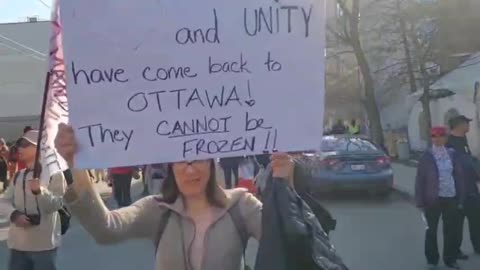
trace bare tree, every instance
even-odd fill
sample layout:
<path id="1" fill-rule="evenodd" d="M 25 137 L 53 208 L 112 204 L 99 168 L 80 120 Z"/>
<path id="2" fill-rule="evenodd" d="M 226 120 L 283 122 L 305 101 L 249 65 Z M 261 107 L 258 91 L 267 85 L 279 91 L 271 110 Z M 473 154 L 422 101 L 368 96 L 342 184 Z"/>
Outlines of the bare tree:
<path id="1" fill-rule="evenodd" d="M 379 110 L 376 102 L 375 93 L 375 86 L 369 63 L 361 42 L 359 26 L 360 22 L 360 0 L 352 0 L 347 2 L 346 0 L 336 0 L 342 14 L 337 22 L 339 24 L 334 27 L 330 25 L 328 28 L 330 33 L 337 39 L 347 46 L 351 47 L 356 58 L 363 79 L 364 89 L 364 98 L 362 101 L 369 120 L 372 140 L 379 145 L 384 145 L 384 138 Z"/>

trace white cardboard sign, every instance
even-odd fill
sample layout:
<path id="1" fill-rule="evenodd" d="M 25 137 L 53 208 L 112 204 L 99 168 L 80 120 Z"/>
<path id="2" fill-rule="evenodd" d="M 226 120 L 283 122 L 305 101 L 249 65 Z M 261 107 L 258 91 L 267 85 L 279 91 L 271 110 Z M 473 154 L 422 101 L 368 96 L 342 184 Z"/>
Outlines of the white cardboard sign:
<path id="1" fill-rule="evenodd" d="M 76 158 L 76 165 L 81 168 L 97 168 L 258 154 L 268 150 L 297 151 L 318 149 L 322 134 L 324 105 L 325 41 L 325 0 L 201 0 L 141 0 L 137 1 L 117 0 L 83 0 L 79 1 L 62 1 L 60 5 L 69 102 L 70 120 L 80 144 L 80 151 Z"/>

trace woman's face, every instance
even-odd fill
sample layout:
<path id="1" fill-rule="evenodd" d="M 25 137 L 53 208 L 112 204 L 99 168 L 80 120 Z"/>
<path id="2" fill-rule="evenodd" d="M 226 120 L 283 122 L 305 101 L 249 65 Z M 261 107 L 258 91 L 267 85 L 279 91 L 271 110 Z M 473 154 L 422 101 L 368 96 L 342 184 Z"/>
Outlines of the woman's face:
<path id="1" fill-rule="evenodd" d="M 181 194 L 186 197 L 191 197 L 205 194 L 207 185 L 210 178 L 210 164 L 214 161 L 208 160 L 198 160 L 200 161 L 186 162 L 178 162 L 173 164 L 173 172 L 175 177 L 176 183 Z"/>

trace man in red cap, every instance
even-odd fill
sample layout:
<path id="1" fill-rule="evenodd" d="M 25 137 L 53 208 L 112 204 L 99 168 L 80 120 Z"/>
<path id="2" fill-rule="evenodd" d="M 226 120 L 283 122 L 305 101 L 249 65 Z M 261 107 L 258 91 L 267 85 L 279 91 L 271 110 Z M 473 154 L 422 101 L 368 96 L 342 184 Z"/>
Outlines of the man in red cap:
<path id="1" fill-rule="evenodd" d="M 417 206 L 423 211 L 427 225 L 425 244 L 425 254 L 429 265 L 433 268 L 437 267 L 439 260 L 439 255 L 437 241 L 437 231 L 440 218 L 442 216 L 443 224 L 444 244 L 443 259 L 446 266 L 452 269 L 460 269 L 457 263 L 458 255 L 457 244 L 458 222 L 461 215 L 460 209 L 464 199 L 464 185 L 463 181 L 464 177 L 461 162 L 454 150 L 447 149 L 445 145 L 447 140 L 447 129 L 444 127 L 435 127 L 431 129 L 432 146 L 424 155 L 421 159 L 418 165 L 416 181 L 415 194 Z"/>

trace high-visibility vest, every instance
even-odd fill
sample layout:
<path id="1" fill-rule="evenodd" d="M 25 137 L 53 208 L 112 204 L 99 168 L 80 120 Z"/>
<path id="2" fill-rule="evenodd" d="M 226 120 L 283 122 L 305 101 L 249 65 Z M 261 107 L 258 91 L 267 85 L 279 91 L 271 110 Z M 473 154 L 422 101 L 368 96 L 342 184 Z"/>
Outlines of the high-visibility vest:
<path id="1" fill-rule="evenodd" d="M 349 128 L 349 134 L 354 135 L 354 134 L 358 134 L 360 131 L 360 127 L 358 125 L 354 126 L 350 125 Z"/>

